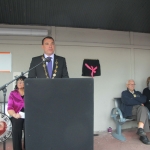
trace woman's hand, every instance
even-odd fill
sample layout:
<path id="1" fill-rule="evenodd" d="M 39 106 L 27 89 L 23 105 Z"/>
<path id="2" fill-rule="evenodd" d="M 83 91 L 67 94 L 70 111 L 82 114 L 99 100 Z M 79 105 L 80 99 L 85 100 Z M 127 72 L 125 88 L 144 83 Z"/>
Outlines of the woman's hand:
<path id="1" fill-rule="evenodd" d="M 19 113 L 15 113 L 14 112 L 13 117 L 17 119 L 21 118 L 21 115 Z"/>

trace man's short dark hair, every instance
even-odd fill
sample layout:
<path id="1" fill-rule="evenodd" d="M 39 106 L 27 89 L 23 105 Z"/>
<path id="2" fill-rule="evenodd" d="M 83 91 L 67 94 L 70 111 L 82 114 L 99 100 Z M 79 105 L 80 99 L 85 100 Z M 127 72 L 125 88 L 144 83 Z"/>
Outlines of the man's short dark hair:
<path id="1" fill-rule="evenodd" d="M 44 42 L 45 39 L 49 39 L 53 40 L 54 43 L 54 39 L 52 37 L 48 36 L 44 38 L 43 37 L 42 44 L 43 46 Z"/>

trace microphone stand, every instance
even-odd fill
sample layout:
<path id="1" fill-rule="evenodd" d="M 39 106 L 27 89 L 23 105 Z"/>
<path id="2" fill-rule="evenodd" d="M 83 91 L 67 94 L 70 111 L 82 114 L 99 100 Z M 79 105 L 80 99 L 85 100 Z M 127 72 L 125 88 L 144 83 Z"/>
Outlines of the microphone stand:
<path id="1" fill-rule="evenodd" d="M 2 89 L 3 93 L 4 101 L 3 100 L 4 106 L 4 113 L 5 115 L 5 110 L 6 96 L 7 91 L 6 87 L 10 84 L 15 81 L 19 78 L 27 73 L 35 68 L 41 64 L 45 62 L 48 62 L 49 60 L 50 59 L 45 59 L 38 64 L 32 68 L 27 71 L 23 73 L 23 72 L 20 73 L 22 74 L 9 82 L 0 87 L 0 92 Z M 6 143 L 4 140 L 3 145 L 3 150 L 6 150 Z"/>

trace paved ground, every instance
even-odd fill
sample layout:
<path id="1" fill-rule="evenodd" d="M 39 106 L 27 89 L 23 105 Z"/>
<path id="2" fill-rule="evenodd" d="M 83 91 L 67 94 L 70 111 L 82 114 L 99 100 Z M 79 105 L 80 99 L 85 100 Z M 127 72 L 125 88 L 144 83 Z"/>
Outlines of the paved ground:
<path id="1" fill-rule="evenodd" d="M 126 141 L 124 142 L 122 142 L 112 137 L 113 136 L 109 133 L 105 132 L 100 133 L 100 135 L 96 136 L 94 136 L 94 146 L 93 150 L 150 150 L 150 145 L 146 145 L 142 143 L 139 139 L 138 135 L 136 135 L 136 129 L 134 128 L 132 129 L 123 130 L 123 135 L 126 137 Z M 12 147 L 12 139 L 10 139 L 6 141 L 6 149 L 4 150 L 13 150 Z M 4 144 L 0 143 L 0 150 L 3 150 L 3 145 Z M 150 134 L 149 132 L 148 137 L 150 140 Z"/>
<path id="2" fill-rule="evenodd" d="M 136 134 L 137 129 L 135 128 L 131 129 L 123 130 L 123 135 L 125 136 L 126 140 L 125 142 L 120 141 L 114 138 L 110 133 L 105 133 L 107 132 L 102 133 L 98 136 L 95 136 L 94 139 L 94 150 L 150 150 L 150 145 L 146 145 L 142 143 L 139 139 L 139 136 L 137 135 Z M 150 140 L 150 133 L 147 134 L 147 135 Z"/>

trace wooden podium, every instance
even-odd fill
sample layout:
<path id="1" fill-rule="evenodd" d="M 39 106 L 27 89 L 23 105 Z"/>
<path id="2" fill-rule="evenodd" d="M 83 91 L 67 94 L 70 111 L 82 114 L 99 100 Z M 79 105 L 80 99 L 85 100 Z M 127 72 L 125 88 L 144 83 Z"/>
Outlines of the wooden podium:
<path id="1" fill-rule="evenodd" d="M 72 79 L 26 79 L 25 82 L 25 144 L 27 150 L 93 150 L 93 106 L 94 84 L 92 78 L 74 78 Z"/>

